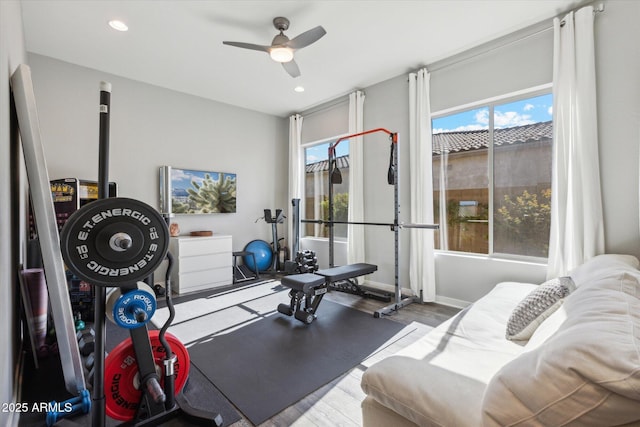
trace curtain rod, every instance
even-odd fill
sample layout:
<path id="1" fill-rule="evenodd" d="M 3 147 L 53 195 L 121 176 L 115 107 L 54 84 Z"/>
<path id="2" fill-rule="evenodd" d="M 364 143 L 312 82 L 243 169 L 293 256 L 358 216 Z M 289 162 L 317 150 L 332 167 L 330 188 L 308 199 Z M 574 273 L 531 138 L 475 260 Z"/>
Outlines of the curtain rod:
<path id="1" fill-rule="evenodd" d="M 553 29 L 553 25 L 548 23 L 548 19 L 516 31 L 483 44 L 459 53 L 452 56 L 432 63 L 426 66 L 427 70 L 430 72 L 436 71 L 473 59 L 477 57 L 511 45 L 516 43 L 538 35 Z M 594 9 L 594 14 L 604 12 L 605 8 L 604 3 L 599 3 Z M 588 3 L 579 8 L 570 10 L 563 13 L 563 15 L 582 8 L 588 6 Z"/>

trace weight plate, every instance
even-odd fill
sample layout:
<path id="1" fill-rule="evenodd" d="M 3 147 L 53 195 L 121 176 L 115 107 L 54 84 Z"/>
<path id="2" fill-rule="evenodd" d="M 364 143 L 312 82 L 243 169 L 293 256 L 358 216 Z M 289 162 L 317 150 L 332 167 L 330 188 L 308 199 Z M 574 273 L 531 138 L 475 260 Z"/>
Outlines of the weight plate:
<path id="1" fill-rule="evenodd" d="M 150 206 L 137 200 L 126 198 L 107 198 L 91 202 L 71 215 L 62 229 L 60 239 L 62 255 L 68 268 L 81 279 L 91 284 L 99 286 L 123 286 L 133 284 L 151 275 L 165 257 L 169 242 L 168 227 L 160 214 Z"/>
<path id="2" fill-rule="evenodd" d="M 122 421 L 128 421 L 134 418 L 143 394 L 139 382 L 138 367 L 132 340 L 128 338 L 116 346 L 108 355 L 105 360 L 105 383 L 104 387 L 106 413 L 109 417 Z M 181 391 L 187 380 L 190 366 L 190 360 L 188 351 L 180 341 L 170 333 L 166 333 L 165 337 L 176 357 L 176 362 L 174 368 L 175 376 L 175 395 Z M 163 374 L 163 362 L 166 353 L 158 338 L 159 331 L 149 331 L 149 336 L 156 368 L 160 378 L 160 384 L 164 387 Z"/>
<path id="3" fill-rule="evenodd" d="M 113 288 L 108 291 L 106 299 L 105 310 L 108 319 L 120 327 L 130 329 L 141 327 L 150 321 L 155 312 L 157 306 L 156 297 L 154 290 L 144 282 L 137 282 L 136 288 L 130 289 L 123 292 L 122 288 Z M 142 319 L 138 317 L 142 312 L 144 315 Z"/>

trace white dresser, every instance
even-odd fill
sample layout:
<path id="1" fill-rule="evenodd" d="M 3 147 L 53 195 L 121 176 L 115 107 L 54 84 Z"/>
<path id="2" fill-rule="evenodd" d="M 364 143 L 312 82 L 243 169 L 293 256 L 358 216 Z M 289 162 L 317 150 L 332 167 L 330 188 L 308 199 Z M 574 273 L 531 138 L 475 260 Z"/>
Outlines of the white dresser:
<path id="1" fill-rule="evenodd" d="M 232 235 L 214 235 L 206 237 L 171 237 L 169 249 L 174 258 L 174 263 L 171 274 L 172 290 L 179 294 L 223 286 L 232 284 Z"/>

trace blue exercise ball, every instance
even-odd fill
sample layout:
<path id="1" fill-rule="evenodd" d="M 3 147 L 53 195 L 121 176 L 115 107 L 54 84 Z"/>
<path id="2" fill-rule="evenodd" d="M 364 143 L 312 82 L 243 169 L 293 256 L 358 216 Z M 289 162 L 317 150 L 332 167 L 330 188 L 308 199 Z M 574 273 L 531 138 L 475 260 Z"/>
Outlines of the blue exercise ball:
<path id="1" fill-rule="evenodd" d="M 272 248 L 270 244 L 263 240 L 253 240 L 245 246 L 244 251 L 253 253 L 255 257 L 255 264 L 252 256 L 246 255 L 243 257 L 244 263 L 250 269 L 255 272 L 257 264 L 258 271 L 267 271 L 271 266 L 273 258 Z"/>

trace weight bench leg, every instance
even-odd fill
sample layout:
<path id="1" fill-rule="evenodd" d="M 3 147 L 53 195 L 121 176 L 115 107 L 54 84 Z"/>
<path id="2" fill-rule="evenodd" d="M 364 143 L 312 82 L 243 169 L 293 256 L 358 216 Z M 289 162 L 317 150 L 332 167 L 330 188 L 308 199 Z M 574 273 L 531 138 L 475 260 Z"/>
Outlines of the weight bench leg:
<path id="1" fill-rule="evenodd" d="M 304 294 L 305 302 L 304 310 L 297 306 L 294 315 L 295 318 L 306 324 L 311 324 L 315 320 L 318 307 L 320 303 L 327 291 L 327 287 L 326 283 L 313 289 L 306 294 Z"/>
<path id="2" fill-rule="evenodd" d="M 290 303 L 288 304 L 280 303 L 277 308 L 277 311 L 288 316 L 292 315 L 300 309 L 301 301 L 304 295 L 301 291 L 297 291 L 292 288 L 289 293 L 290 299 Z"/>

